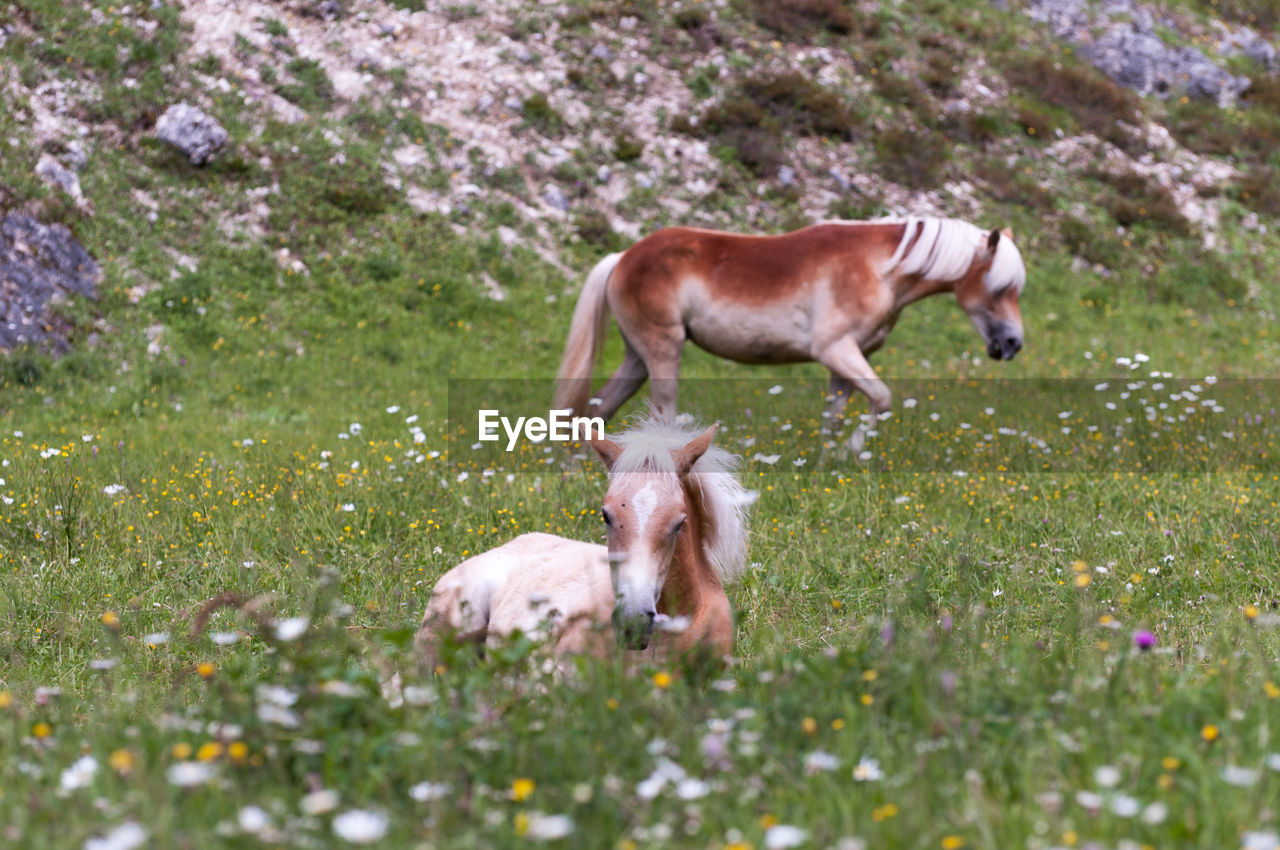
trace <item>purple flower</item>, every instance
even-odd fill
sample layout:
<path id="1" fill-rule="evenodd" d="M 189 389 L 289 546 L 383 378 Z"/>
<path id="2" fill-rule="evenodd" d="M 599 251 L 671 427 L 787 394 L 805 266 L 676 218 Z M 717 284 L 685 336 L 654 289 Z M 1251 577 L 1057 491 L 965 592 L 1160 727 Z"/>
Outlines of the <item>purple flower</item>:
<path id="1" fill-rule="evenodd" d="M 1133 633 L 1133 643 L 1139 650 L 1146 651 L 1154 647 L 1156 643 L 1156 637 L 1151 631 L 1145 630 L 1139 630 Z"/>

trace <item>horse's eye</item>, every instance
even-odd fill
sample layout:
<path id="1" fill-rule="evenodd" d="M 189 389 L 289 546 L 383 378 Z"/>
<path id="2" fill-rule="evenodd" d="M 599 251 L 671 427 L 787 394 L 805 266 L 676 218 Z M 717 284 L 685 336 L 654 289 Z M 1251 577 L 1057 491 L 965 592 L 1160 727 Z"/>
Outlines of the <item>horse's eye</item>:
<path id="1" fill-rule="evenodd" d="M 676 535 L 681 531 L 684 526 L 686 522 L 686 518 L 681 516 L 675 523 L 672 528 L 671 532 L 672 536 Z"/>

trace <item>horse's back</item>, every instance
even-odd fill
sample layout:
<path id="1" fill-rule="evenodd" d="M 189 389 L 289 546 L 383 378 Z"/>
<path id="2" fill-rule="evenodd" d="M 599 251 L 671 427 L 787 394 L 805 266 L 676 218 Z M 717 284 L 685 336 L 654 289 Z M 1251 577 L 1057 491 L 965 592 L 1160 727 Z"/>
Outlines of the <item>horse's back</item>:
<path id="1" fill-rule="evenodd" d="M 419 645 L 434 641 L 442 632 L 449 631 L 464 639 L 479 641 L 519 631 L 538 634 L 542 628 L 585 617 L 608 619 L 612 604 L 612 590 L 605 547 L 541 533 L 524 534 L 502 545 L 472 557 L 447 572 L 436 583 L 418 634 Z"/>

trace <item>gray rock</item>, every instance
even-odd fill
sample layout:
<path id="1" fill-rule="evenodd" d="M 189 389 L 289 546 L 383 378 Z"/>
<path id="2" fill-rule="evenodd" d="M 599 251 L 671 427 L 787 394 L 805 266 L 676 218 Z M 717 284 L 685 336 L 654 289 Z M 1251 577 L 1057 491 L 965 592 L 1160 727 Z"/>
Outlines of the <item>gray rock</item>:
<path id="1" fill-rule="evenodd" d="M 48 154 L 42 155 L 35 168 L 35 173 L 45 183 L 60 189 L 73 199 L 78 202 L 84 199 L 77 175 L 66 168 L 52 156 Z"/>
<path id="2" fill-rule="evenodd" d="M 1085 0 L 1029 0 L 1024 10 L 1029 17 L 1046 25 L 1056 37 L 1078 46 L 1080 55 L 1119 84 L 1141 93 L 1167 97 L 1177 93 L 1214 100 L 1223 106 L 1232 103 L 1249 85 L 1248 78 L 1231 74 L 1194 46 L 1168 44 L 1157 31 L 1157 25 L 1172 22 L 1157 18 L 1133 0 L 1109 0 L 1096 6 Z M 1255 47 L 1261 56 L 1266 53 L 1265 48 Z"/>
<path id="3" fill-rule="evenodd" d="M 652 177 L 649 174 L 642 172 L 636 174 L 635 181 L 638 186 L 644 189 L 652 188 L 654 184 Z"/>
<path id="4" fill-rule="evenodd" d="M 549 206 L 559 211 L 567 213 L 570 207 L 570 203 L 560 188 L 554 184 L 547 184 L 542 193 L 542 200 Z"/>
<path id="5" fill-rule="evenodd" d="M 87 155 L 81 141 L 74 140 L 66 145 L 66 154 L 65 161 L 74 171 L 79 172 L 83 171 L 87 164 Z"/>
<path id="6" fill-rule="evenodd" d="M 214 119 L 199 109 L 186 103 L 179 103 L 169 107 L 156 123 L 156 134 L 159 139 L 173 146 L 189 158 L 190 162 L 196 165 L 204 165 L 227 145 L 229 137 L 227 131 Z"/>
<path id="7" fill-rule="evenodd" d="M 317 14 L 326 21 L 332 21 L 336 20 L 342 16 L 343 12 L 342 4 L 337 0 L 323 0 L 315 6 Z"/>
<path id="8" fill-rule="evenodd" d="M 612 171 L 608 165 L 602 165 L 597 169 L 596 178 L 600 183 L 608 183 L 612 176 Z"/>
<path id="9" fill-rule="evenodd" d="M 847 178 L 837 168 L 833 167 L 827 172 L 842 192 L 848 192 L 851 184 Z"/>
<path id="10" fill-rule="evenodd" d="M 1236 31 L 1228 33 L 1220 40 L 1218 48 L 1220 53 L 1230 56 L 1242 53 L 1269 71 L 1280 67 L 1280 51 L 1257 32 L 1247 27 L 1243 27 Z"/>
<path id="11" fill-rule="evenodd" d="M 789 187 L 795 182 L 796 174 L 795 170 L 791 166 L 783 165 L 778 167 L 777 177 L 782 186 Z"/>
<path id="12" fill-rule="evenodd" d="M 535 57 L 533 53 L 528 47 L 518 42 L 513 49 L 513 55 L 517 61 L 526 64 L 533 62 Z"/>
<path id="13" fill-rule="evenodd" d="M 513 97 L 509 97 L 504 100 L 503 104 L 506 109 L 513 112 L 519 112 L 522 110 L 523 104 L 519 98 Z"/>
<path id="14" fill-rule="evenodd" d="M 487 112 L 493 105 L 495 101 L 493 97 L 487 93 L 481 95 L 476 104 L 476 111 L 480 113 Z"/>
<path id="15" fill-rule="evenodd" d="M 1143 94 L 1155 94 L 1164 98 L 1182 90 L 1194 97 L 1208 98 L 1224 104 L 1231 102 L 1251 84 L 1247 77 L 1233 75 L 1215 64 L 1201 50 L 1188 46 L 1171 46 L 1152 31 L 1143 31 L 1135 28 L 1113 28 L 1079 50 L 1080 54 L 1119 84 Z"/>
<path id="16" fill-rule="evenodd" d="M 96 299 L 96 287 L 101 279 L 101 270 L 96 262 L 64 225 L 45 225 L 24 214 L 10 213 L 0 216 L 0 350 L 7 351 L 25 345 L 36 345 L 63 351 L 68 347 L 62 326 L 50 315 L 52 304 L 74 296 Z"/>
<path id="17" fill-rule="evenodd" d="M 590 54 L 592 57 L 605 62 L 611 61 L 613 57 L 613 51 L 604 44 L 597 43 L 591 49 Z"/>

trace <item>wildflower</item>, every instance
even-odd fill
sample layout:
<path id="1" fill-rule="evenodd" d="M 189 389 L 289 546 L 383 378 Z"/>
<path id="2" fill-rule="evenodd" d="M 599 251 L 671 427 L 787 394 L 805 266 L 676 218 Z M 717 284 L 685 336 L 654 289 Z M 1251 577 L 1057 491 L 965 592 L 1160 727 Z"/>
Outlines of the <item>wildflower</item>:
<path id="1" fill-rule="evenodd" d="M 1270 699 L 1275 699 L 1280 698 L 1280 687 L 1270 681 L 1268 681 L 1263 684 L 1264 691 Z"/>
<path id="2" fill-rule="evenodd" d="M 556 840 L 569 836 L 574 830 L 574 822 L 568 815 L 547 815 L 536 812 L 528 816 L 523 834 L 530 839 L 541 841 L 549 841 Z"/>
<path id="3" fill-rule="evenodd" d="M 1246 832 L 1242 837 L 1241 850 L 1280 850 L 1280 835 L 1273 832 Z"/>
<path id="4" fill-rule="evenodd" d="M 1244 607 L 1243 612 L 1246 619 L 1252 622 L 1258 618 L 1259 610 L 1256 606 L 1249 604 Z"/>
<path id="5" fill-rule="evenodd" d="M 63 771 L 60 777 L 60 788 L 64 793 L 88 786 L 92 781 L 98 769 L 98 762 L 92 756 L 84 755 Z"/>
<path id="6" fill-rule="evenodd" d="M 299 806 L 303 813 L 309 815 L 319 815 L 332 810 L 339 805 L 339 795 L 337 791 L 329 789 L 321 789 L 309 793 L 301 799 Z"/>
<path id="7" fill-rule="evenodd" d="M 112 752 L 108 759 L 108 763 L 113 770 L 123 775 L 131 771 L 135 761 L 135 757 L 130 750 L 121 748 Z"/>
<path id="8" fill-rule="evenodd" d="M 203 678 L 207 679 L 213 676 L 217 666 L 211 662 L 206 661 L 197 665 L 196 672 Z"/>
<path id="9" fill-rule="evenodd" d="M 1147 630 L 1140 630 L 1133 633 L 1133 644 L 1140 650 L 1145 651 L 1155 647 L 1156 639 L 1153 633 Z"/>
<path id="10" fill-rule="evenodd" d="M 1135 816 L 1140 810 L 1140 803 L 1134 798 L 1130 796 L 1122 794 L 1117 794 L 1110 799 L 1110 809 L 1118 816 L 1127 818 Z"/>
<path id="11" fill-rule="evenodd" d="M 237 820 L 241 830 L 246 833 L 255 834 L 262 832 L 270 824 L 268 813 L 260 807 L 255 805 L 250 805 L 241 809 L 238 813 Z"/>
<path id="12" fill-rule="evenodd" d="M 1145 807 L 1141 817 L 1144 823 L 1151 825 L 1157 825 L 1163 822 L 1166 818 L 1168 814 L 1168 809 L 1167 805 L 1161 802 L 1153 802 Z"/>
<path id="13" fill-rule="evenodd" d="M 517 778 L 512 785 L 511 795 L 513 800 L 517 802 L 521 802 L 529 798 L 533 793 L 536 787 L 536 783 L 532 779 L 524 778 Z"/>
<path id="14" fill-rule="evenodd" d="M 692 800 L 699 799 L 706 796 L 710 793 L 710 787 L 708 783 L 699 779 L 689 777 L 680 781 L 676 787 L 676 795 L 682 800 Z"/>
<path id="15" fill-rule="evenodd" d="M 1225 765 L 1222 770 L 1222 778 L 1228 784 L 1239 787 L 1249 787 L 1255 785 L 1258 781 L 1260 774 L 1259 770 L 1233 765 Z"/>
<path id="16" fill-rule="evenodd" d="M 862 757 L 857 765 L 853 770 L 853 778 L 857 781 L 878 781 L 882 779 L 884 775 L 880 768 L 878 760 Z"/>
<path id="17" fill-rule="evenodd" d="M 379 840 L 386 835 L 389 823 L 387 816 L 381 813 L 367 810 L 354 809 L 340 814 L 333 819 L 332 828 L 337 836 L 353 844 L 368 844 Z"/>
<path id="18" fill-rule="evenodd" d="M 100 838 L 89 838 L 83 846 L 85 850 L 134 850 L 144 844 L 147 838 L 147 831 L 135 822 L 129 821 L 118 826 Z"/>
<path id="19" fill-rule="evenodd" d="M 238 632 L 231 631 L 229 632 L 215 632 L 210 636 L 213 643 L 219 646 L 225 646 L 233 644 L 239 640 L 240 636 Z"/>
<path id="20" fill-rule="evenodd" d="M 0 711 L 8 708 L 13 704 L 14 699 L 10 691 L 4 690 L 0 690 Z"/>
<path id="21" fill-rule="evenodd" d="M 102 492 L 109 496 L 113 496 L 125 491 L 127 488 L 121 484 L 111 484 L 105 486 Z"/>
<path id="22" fill-rule="evenodd" d="M 283 642 L 289 642 L 298 639 L 306 630 L 310 621 L 305 617 L 293 617 L 282 620 L 278 620 L 273 623 L 275 638 Z"/>
<path id="23" fill-rule="evenodd" d="M 810 717 L 805 717 L 802 721 L 802 728 L 805 733 L 811 735 L 816 733 L 818 724 L 814 718 Z"/>
<path id="24" fill-rule="evenodd" d="M 804 759 L 804 767 L 806 774 L 813 775 L 820 772 L 830 771 L 836 769 L 839 765 L 839 760 L 836 756 L 821 750 L 810 752 Z"/>
<path id="25" fill-rule="evenodd" d="M 108 629 L 117 630 L 120 626 L 120 620 L 118 616 L 115 612 L 108 610 L 101 615 L 101 621 Z"/>
<path id="26" fill-rule="evenodd" d="M 767 850 L 781 850 L 800 846 L 808 841 L 808 831 L 796 826 L 783 824 L 777 824 L 766 829 L 764 837 L 764 845 Z"/>
<path id="27" fill-rule="evenodd" d="M 653 682 L 656 687 L 663 689 L 667 688 L 671 685 L 673 680 L 670 674 L 664 671 L 660 671 L 653 676 Z"/>
<path id="28" fill-rule="evenodd" d="M 1118 768 L 1110 765 L 1105 765 L 1096 769 L 1094 776 L 1095 781 L 1100 787 L 1107 788 L 1113 788 L 1119 783 L 1120 777 L 1120 772 Z"/>
<path id="29" fill-rule="evenodd" d="M 35 723 L 32 729 L 32 734 L 38 739 L 44 739 L 49 737 L 52 733 L 52 727 L 46 722 L 42 722 Z"/>
<path id="30" fill-rule="evenodd" d="M 426 802 L 443 798 L 449 794 L 452 788 L 448 783 L 421 782 L 410 787 L 408 793 L 411 798 L 419 802 Z"/>
<path id="31" fill-rule="evenodd" d="M 963 838 L 953 835 L 947 835 L 942 838 L 941 843 L 942 850 L 958 850 L 966 845 Z"/>
<path id="32" fill-rule="evenodd" d="M 1096 812 L 1100 810 L 1104 801 L 1102 796 L 1098 793 L 1086 790 L 1081 790 L 1076 793 L 1075 798 L 1078 804 L 1091 812 Z"/>
<path id="33" fill-rule="evenodd" d="M 180 787 L 191 787 L 202 784 L 210 780 L 215 772 L 215 768 L 211 764 L 199 762 L 181 761 L 170 766 L 166 772 L 166 777 L 170 783 Z"/>
<path id="34" fill-rule="evenodd" d="M 227 750 L 228 757 L 234 762 L 241 765 L 247 758 L 248 754 L 248 747 L 243 741 L 235 741 L 228 745 Z"/>
<path id="35" fill-rule="evenodd" d="M 165 632 L 148 633 L 143 639 L 143 643 L 149 648 L 153 648 L 167 643 L 170 637 L 169 633 Z"/>
<path id="36" fill-rule="evenodd" d="M 1266 756 L 1265 763 L 1268 768 L 1274 771 L 1280 772 L 1280 753 L 1271 753 Z"/>
<path id="37" fill-rule="evenodd" d="M 197 761 L 206 762 L 212 761 L 222 755 L 225 749 L 221 742 L 211 741 L 202 745 L 196 752 Z"/>
<path id="38" fill-rule="evenodd" d="M 1078 573 L 1075 578 L 1074 583 L 1077 588 L 1085 588 L 1091 583 L 1091 577 L 1086 573 Z"/>
<path id="39" fill-rule="evenodd" d="M 1201 737 L 1207 742 L 1213 742 L 1219 737 L 1220 733 L 1218 727 L 1213 724 L 1205 724 L 1201 730 Z"/>

